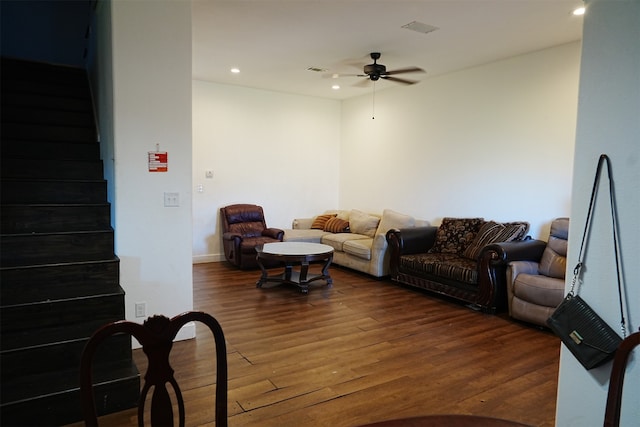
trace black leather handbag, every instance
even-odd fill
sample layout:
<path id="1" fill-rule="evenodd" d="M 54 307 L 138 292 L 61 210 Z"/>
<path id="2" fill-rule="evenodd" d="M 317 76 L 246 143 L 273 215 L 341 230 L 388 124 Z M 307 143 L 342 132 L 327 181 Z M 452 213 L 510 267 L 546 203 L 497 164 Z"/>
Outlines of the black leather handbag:
<path id="1" fill-rule="evenodd" d="M 590 227 L 591 219 L 602 166 L 606 162 L 608 171 L 611 211 L 613 226 L 613 238 L 616 264 L 618 291 L 620 306 L 622 336 L 626 336 L 626 324 L 624 316 L 619 254 L 617 239 L 617 226 L 613 184 L 611 177 L 611 165 L 608 157 L 602 154 L 598 162 L 595 179 L 588 211 L 577 264 L 573 272 L 573 279 L 570 290 L 564 300 L 547 320 L 547 324 L 552 330 L 557 335 L 576 358 L 587 370 L 597 367 L 613 358 L 614 354 L 622 339 L 582 298 L 575 293 L 575 286 L 584 264 L 583 259 L 583 251 Z"/>

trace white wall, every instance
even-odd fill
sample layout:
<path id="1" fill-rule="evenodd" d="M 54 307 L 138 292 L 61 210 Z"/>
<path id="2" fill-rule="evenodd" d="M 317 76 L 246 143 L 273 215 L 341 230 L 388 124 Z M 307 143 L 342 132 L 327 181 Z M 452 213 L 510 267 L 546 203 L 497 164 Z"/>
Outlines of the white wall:
<path id="1" fill-rule="evenodd" d="M 627 320 L 629 332 L 637 331 L 640 326 L 640 267 L 638 260 L 640 248 L 640 139 L 640 1 L 592 0 L 587 2 L 584 28 L 580 92 L 575 153 L 575 164 L 568 262 L 569 273 L 576 264 L 597 161 L 599 155 L 605 152 L 611 159 L 616 192 L 620 237 L 620 248 L 626 286 Z M 618 330 L 620 319 L 616 287 L 609 207 L 607 197 L 607 180 L 605 171 L 595 212 L 580 294 L 611 326 Z M 556 426 L 602 426 L 611 364 L 587 372 L 563 346 L 561 353 Z M 640 418 L 640 367 L 637 348 L 628 369 L 624 386 L 621 426 L 638 426 Z"/>
<path id="2" fill-rule="evenodd" d="M 147 315 L 159 313 L 171 316 L 192 308 L 192 262 L 191 257 L 192 233 L 191 166 L 192 162 L 191 101 L 191 11 L 189 2 L 161 1 L 148 2 L 130 1 L 111 1 L 113 90 L 113 138 L 115 199 L 113 201 L 115 213 L 116 253 L 121 259 L 120 283 L 126 292 L 126 318 L 139 321 L 134 315 L 134 303 L 144 301 L 147 305 Z M 169 171 L 165 173 L 148 173 L 147 152 L 155 150 L 157 143 L 169 156 Z M 168 208 L 164 207 L 164 192 L 179 192 L 181 206 Z M 195 331 L 191 328 L 184 336 L 193 335 Z"/>
<path id="3" fill-rule="evenodd" d="M 340 101 L 292 95 L 198 81 L 193 81 L 193 138 L 194 142 L 193 163 L 193 228 L 194 232 L 193 251 L 194 262 L 220 261 L 224 259 L 221 243 L 219 208 L 234 203 L 253 203 L 263 206 L 268 227 L 290 228 L 292 219 L 303 216 L 313 216 L 325 210 L 338 208 L 340 123 Z M 207 170 L 213 170 L 213 178 L 208 180 L 205 176 Z M 198 185 L 202 185 L 202 192 L 198 192 Z"/>
<path id="4" fill-rule="evenodd" d="M 577 42 L 425 80 L 416 85 L 380 90 L 393 84 L 389 82 L 377 83 L 378 90 L 375 96 L 375 119 L 372 119 L 373 97 L 369 95 L 343 101 L 340 205 L 379 211 L 387 207 L 438 223 L 443 216 L 477 216 L 500 221 L 525 220 L 531 222 L 531 236 L 547 240 L 550 221 L 557 217 L 569 215 L 571 180 L 576 121 L 580 46 Z"/>
<path id="5" fill-rule="evenodd" d="M 218 209 L 223 205 L 240 202 L 261 204 L 265 209 L 268 225 L 288 229 L 293 218 L 313 216 L 329 208 L 357 208 L 373 212 L 389 208 L 437 223 L 443 216 L 478 216 L 498 220 L 529 220 L 532 235 L 546 240 L 551 219 L 570 214 L 571 179 L 576 122 L 580 43 L 573 43 L 425 80 L 415 87 L 393 86 L 388 82 L 378 83 L 373 121 L 371 94 L 342 102 L 331 101 L 198 81 L 193 81 L 194 193 L 194 262 L 221 261 Z M 214 179 L 205 179 L 205 170 L 214 170 Z M 203 193 L 197 193 L 198 184 L 203 186 Z"/>

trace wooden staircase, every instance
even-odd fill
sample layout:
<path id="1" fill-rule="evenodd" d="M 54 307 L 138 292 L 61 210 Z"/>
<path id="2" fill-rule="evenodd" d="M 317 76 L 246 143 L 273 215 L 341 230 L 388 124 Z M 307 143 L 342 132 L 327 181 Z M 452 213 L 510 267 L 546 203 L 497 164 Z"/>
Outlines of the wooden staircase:
<path id="1" fill-rule="evenodd" d="M 0 422 L 4 425 L 61 425 L 81 420 L 79 389 L 79 360 L 86 340 L 102 324 L 125 318 L 124 292 L 119 283 L 119 260 L 114 253 L 114 234 L 110 222 L 110 208 L 97 139 L 90 93 L 86 71 L 81 69 L 2 58 L 1 69 L 1 161 L 0 212 L 1 218 L 0 263 L 0 355 L 1 369 Z M 139 375 L 132 358 L 130 337 L 115 337 L 100 353 L 99 366 L 94 373 L 99 413 L 105 414 L 136 406 L 139 389 Z"/>

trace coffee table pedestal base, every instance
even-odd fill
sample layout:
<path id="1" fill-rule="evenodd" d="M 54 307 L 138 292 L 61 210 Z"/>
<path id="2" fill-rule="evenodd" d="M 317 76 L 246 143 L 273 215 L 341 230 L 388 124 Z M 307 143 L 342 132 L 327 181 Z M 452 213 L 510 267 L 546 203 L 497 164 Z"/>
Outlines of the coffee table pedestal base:
<path id="1" fill-rule="evenodd" d="M 331 252 L 330 254 L 324 255 L 320 261 L 324 263 L 322 267 L 321 274 L 308 274 L 309 267 L 313 260 L 289 261 L 285 261 L 284 272 L 278 275 L 269 276 L 267 271 L 262 262 L 265 259 L 274 259 L 265 254 L 259 254 L 257 258 L 257 262 L 262 272 L 261 277 L 256 284 L 256 287 L 260 288 L 266 283 L 271 283 L 290 284 L 299 287 L 300 291 L 305 294 L 308 293 L 309 285 L 313 282 L 320 280 L 325 280 L 328 287 L 332 287 L 332 279 L 329 273 L 329 267 L 332 261 L 333 255 Z M 294 265 L 300 265 L 300 271 L 294 270 Z"/>

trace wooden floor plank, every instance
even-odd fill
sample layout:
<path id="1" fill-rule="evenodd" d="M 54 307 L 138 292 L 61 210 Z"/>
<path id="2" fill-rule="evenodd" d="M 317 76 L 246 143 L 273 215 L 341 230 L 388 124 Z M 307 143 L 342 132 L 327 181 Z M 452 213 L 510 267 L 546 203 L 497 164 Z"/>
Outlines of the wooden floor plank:
<path id="1" fill-rule="evenodd" d="M 476 414 L 510 419 L 537 426 L 554 426 L 554 419 L 560 342 L 550 332 L 514 321 L 505 314 L 488 315 L 439 297 L 335 266 L 330 267 L 334 286 L 313 285 L 306 296 L 293 287 L 277 286 L 259 289 L 255 285 L 260 272 L 237 270 L 225 263 L 194 264 L 194 309 L 210 312 L 221 323 L 227 340 L 229 384 L 229 426 L 320 426 L 349 427 L 384 419 L 440 413 Z M 186 396 L 188 425 L 213 425 L 213 393 L 216 373 L 199 358 L 213 352 L 213 343 L 204 327 L 196 326 L 197 339 L 175 343 L 171 360 Z M 135 425 L 133 410 L 102 417 L 103 425 Z M 146 366 L 145 355 L 136 349 L 133 356 L 141 368 Z M 197 413 L 189 418 L 189 411 Z"/>

